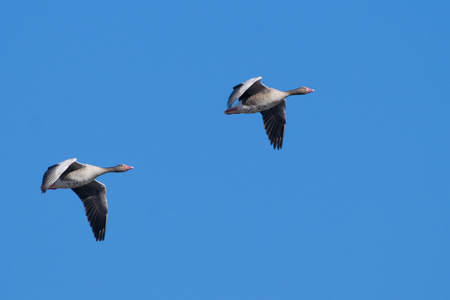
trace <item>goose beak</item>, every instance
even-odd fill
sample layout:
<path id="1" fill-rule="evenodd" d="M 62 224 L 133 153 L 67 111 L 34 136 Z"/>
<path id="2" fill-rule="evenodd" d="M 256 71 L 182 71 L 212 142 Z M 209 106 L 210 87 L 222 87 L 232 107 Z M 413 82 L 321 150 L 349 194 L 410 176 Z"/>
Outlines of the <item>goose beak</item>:
<path id="1" fill-rule="evenodd" d="M 125 168 L 127 171 L 132 169 L 135 167 L 129 166 L 125 166 Z"/>
<path id="2" fill-rule="evenodd" d="M 316 91 L 313 89 L 306 88 L 306 92 L 309 93 Z"/>

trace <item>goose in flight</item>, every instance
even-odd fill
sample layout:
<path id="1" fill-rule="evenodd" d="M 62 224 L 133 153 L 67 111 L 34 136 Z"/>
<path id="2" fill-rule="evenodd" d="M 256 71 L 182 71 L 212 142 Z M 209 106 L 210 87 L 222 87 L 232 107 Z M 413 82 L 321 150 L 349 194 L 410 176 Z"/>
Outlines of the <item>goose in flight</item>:
<path id="1" fill-rule="evenodd" d="M 48 189 L 52 190 L 62 188 L 70 188 L 76 193 L 83 203 L 87 218 L 97 241 L 104 241 L 108 211 L 108 206 L 106 196 L 106 189 L 105 185 L 95 179 L 99 176 L 111 172 L 125 172 L 134 168 L 123 164 L 114 167 L 104 168 L 86 164 L 79 163 L 76 158 L 71 158 L 49 167 L 43 177 L 41 188 L 42 193 L 45 193 Z"/>
<path id="2" fill-rule="evenodd" d="M 292 95 L 304 95 L 315 91 L 306 87 L 302 87 L 284 92 L 273 88 L 268 87 L 261 83 L 261 77 L 257 77 L 248 80 L 234 87 L 227 104 L 228 108 L 224 111 L 226 115 L 245 113 L 249 114 L 259 112 L 262 114 L 265 129 L 271 144 L 276 149 L 281 149 L 284 135 L 286 120 L 285 110 L 286 106 L 286 102 L 285 98 Z M 233 103 L 238 100 L 237 104 L 233 107 Z"/>

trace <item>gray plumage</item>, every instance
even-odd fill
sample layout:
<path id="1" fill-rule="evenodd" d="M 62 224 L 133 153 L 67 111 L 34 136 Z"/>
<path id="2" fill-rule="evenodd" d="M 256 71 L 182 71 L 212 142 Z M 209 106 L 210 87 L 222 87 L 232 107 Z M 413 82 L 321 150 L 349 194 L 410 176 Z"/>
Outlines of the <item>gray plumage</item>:
<path id="1" fill-rule="evenodd" d="M 285 115 L 286 102 L 285 98 L 292 95 L 303 95 L 315 91 L 306 87 L 302 87 L 284 92 L 273 88 L 268 87 L 261 83 L 261 77 L 255 77 L 235 86 L 227 102 L 228 109 L 225 110 L 225 114 L 255 113 L 259 111 L 262 115 L 265 129 L 271 144 L 276 149 L 281 149 L 283 141 L 286 121 L 286 113 Z M 232 105 L 238 100 L 235 106 Z"/>
<path id="2" fill-rule="evenodd" d="M 104 240 L 108 213 L 108 205 L 106 195 L 106 186 L 95 179 L 100 175 L 111 172 L 125 172 L 134 168 L 123 164 L 114 167 L 104 168 L 86 164 L 82 164 L 76 161 L 76 158 L 72 158 L 54 165 L 48 168 L 43 177 L 41 188 L 42 193 L 45 193 L 48 189 L 71 188 L 82 201 L 84 206 L 86 215 L 96 239 L 98 241 Z"/>

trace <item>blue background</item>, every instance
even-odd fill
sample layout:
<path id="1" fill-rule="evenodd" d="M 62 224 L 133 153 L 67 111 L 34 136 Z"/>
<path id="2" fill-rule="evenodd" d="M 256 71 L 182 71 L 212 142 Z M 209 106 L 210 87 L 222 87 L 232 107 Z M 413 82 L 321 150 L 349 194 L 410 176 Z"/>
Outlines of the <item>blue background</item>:
<path id="1" fill-rule="evenodd" d="M 449 105 L 449 1 L 167 1 L 7 1 L 0 3 L 0 82 L 2 159 L 0 227 L 0 299 L 304 299 L 450 299 Z M 72 157 L 84 163 L 107 167 L 123 163 L 136 167 L 125 174 L 106 174 L 99 179 L 108 188 L 109 216 L 105 242 L 95 242 L 81 202 L 71 190 L 50 191 L 42 195 L 39 188 L 46 167 Z M 287 99 L 287 124 L 282 151 L 273 150 L 264 131 L 261 115 L 223 115 L 232 86 L 259 75 L 265 85 L 286 91 L 303 85 L 316 90 L 311 94 Z"/>

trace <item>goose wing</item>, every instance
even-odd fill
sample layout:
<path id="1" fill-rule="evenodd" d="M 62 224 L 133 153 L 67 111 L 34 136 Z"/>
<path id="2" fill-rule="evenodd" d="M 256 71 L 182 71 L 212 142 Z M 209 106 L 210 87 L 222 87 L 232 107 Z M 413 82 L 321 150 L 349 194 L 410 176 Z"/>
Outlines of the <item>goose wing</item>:
<path id="1" fill-rule="evenodd" d="M 246 98 L 254 94 L 265 91 L 265 90 L 269 89 L 268 87 L 261 83 L 261 81 L 262 77 L 257 77 L 250 79 L 232 88 L 235 90 L 231 93 L 227 103 L 229 109 L 237 99 L 242 100 L 240 99 Z"/>
<path id="2" fill-rule="evenodd" d="M 52 185 L 59 179 L 61 175 L 69 169 L 75 168 L 77 166 L 74 166 L 70 168 L 70 166 L 76 162 L 78 160 L 75 158 L 71 158 L 59 163 L 49 167 L 47 171 L 45 173 L 43 177 L 41 188 L 42 193 L 45 193 L 48 188 Z M 79 165 L 84 166 L 81 164 L 77 163 L 77 165 Z"/>
<path id="3" fill-rule="evenodd" d="M 284 98 L 279 104 L 268 110 L 261 112 L 263 119 L 265 129 L 271 144 L 274 148 L 281 149 L 282 145 L 285 128 L 286 120 L 285 110 L 286 106 L 286 101 Z"/>
<path id="4" fill-rule="evenodd" d="M 106 196 L 106 189 L 105 185 L 96 180 L 95 180 L 90 183 L 86 185 L 81 187 L 73 188 L 72 189 L 78 196 L 82 200 L 85 210 L 86 215 L 91 227 L 95 237 L 98 242 L 104 240 L 106 227 L 108 210 L 108 206 Z"/>

